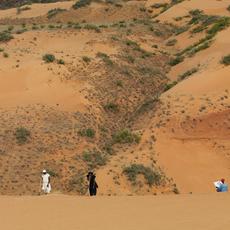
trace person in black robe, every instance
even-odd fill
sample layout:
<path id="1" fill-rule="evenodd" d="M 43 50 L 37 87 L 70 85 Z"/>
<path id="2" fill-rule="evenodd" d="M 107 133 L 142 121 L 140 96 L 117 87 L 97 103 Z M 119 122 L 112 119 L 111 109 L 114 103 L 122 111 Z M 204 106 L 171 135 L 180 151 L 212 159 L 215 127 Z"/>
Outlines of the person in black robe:
<path id="1" fill-rule="evenodd" d="M 90 196 L 96 196 L 97 192 L 98 185 L 97 184 L 96 180 L 96 176 L 93 172 L 89 172 L 87 175 L 87 179 L 89 183 L 89 192 Z"/>

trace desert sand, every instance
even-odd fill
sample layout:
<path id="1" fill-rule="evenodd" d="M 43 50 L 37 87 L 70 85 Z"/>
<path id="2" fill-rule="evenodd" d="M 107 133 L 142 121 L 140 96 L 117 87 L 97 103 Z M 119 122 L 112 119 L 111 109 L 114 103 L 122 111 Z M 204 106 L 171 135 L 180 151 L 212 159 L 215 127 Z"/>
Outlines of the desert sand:
<path id="1" fill-rule="evenodd" d="M 204 194 L 200 195 L 161 196 L 129 197 L 99 197 L 95 198 L 85 197 L 74 197 L 58 195 L 38 197 L 0 197 L 1 208 L 0 213 L 1 218 L 0 227 L 5 230 L 43 230 L 48 229 L 67 230 L 87 230 L 96 229 L 105 230 L 109 229 L 114 230 L 137 230 L 141 229 L 146 230 L 152 229 L 167 230 L 181 229 L 192 230 L 202 230 L 206 229 L 213 230 L 224 230 L 230 227 L 229 213 L 230 209 L 228 204 L 230 201 L 229 195 L 225 194 L 207 195 Z"/>

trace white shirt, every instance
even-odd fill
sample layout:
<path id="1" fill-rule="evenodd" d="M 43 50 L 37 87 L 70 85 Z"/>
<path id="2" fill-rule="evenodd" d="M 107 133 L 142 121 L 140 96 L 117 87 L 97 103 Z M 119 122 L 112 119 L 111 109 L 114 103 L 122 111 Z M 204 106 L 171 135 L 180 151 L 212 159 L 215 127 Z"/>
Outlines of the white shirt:
<path id="1" fill-rule="evenodd" d="M 48 184 L 49 182 L 49 178 L 50 176 L 47 172 L 46 174 L 42 174 L 43 183 L 44 183 Z"/>

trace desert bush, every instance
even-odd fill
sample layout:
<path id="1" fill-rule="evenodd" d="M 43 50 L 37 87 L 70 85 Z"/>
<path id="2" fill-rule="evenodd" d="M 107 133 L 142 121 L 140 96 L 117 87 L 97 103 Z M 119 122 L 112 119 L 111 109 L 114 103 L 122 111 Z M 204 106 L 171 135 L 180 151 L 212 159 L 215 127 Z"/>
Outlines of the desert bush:
<path id="1" fill-rule="evenodd" d="M 78 0 L 72 7 L 75 9 L 80 9 L 78 8 L 87 7 L 85 6 L 90 5 L 91 1 L 92 0 Z"/>
<path id="2" fill-rule="evenodd" d="M 174 46 L 177 42 L 177 40 L 175 39 L 171 39 L 167 41 L 166 46 Z"/>
<path id="3" fill-rule="evenodd" d="M 23 11 L 31 10 L 31 7 L 27 6 L 23 7 L 17 7 L 17 14 L 21 14 L 22 10 Z"/>
<path id="4" fill-rule="evenodd" d="M 91 58 L 86 56 L 84 56 L 83 55 L 82 60 L 87 63 L 91 62 Z"/>
<path id="5" fill-rule="evenodd" d="M 221 61 L 222 64 L 226 65 L 230 65 L 230 54 L 228 55 L 223 57 Z"/>
<path id="6" fill-rule="evenodd" d="M 230 13 L 230 4 L 227 8 L 227 9 Z"/>
<path id="7" fill-rule="evenodd" d="M 47 16 L 49 19 L 55 16 L 59 13 L 67 11 L 65 10 L 67 9 L 56 8 L 54 9 L 52 9 L 48 11 Z"/>
<path id="8" fill-rule="evenodd" d="M 0 52 L 3 52 L 5 50 L 2 48 L 0 48 Z"/>
<path id="9" fill-rule="evenodd" d="M 81 195 L 85 195 L 87 191 L 87 186 L 88 188 L 86 181 L 85 176 L 86 178 L 86 173 L 84 171 L 80 170 L 76 173 L 76 174 L 71 177 L 68 184 L 68 191 L 73 191 L 79 193 Z"/>
<path id="10" fill-rule="evenodd" d="M 5 52 L 4 51 L 3 56 L 4 58 L 8 58 L 9 56 L 9 54 Z"/>
<path id="11" fill-rule="evenodd" d="M 114 65 L 113 64 L 113 62 L 112 61 L 108 55 L 104 53 L 98 52 L 96 56 L 102 59 L 105 63 L 106 64 L 110 66 Z"/>
<path id="12" fill-rule="evenodd" d="M 46 54 L 43 56 L 43 60 L 47 63 L 50 63 L 55 61 L 55 56 L 52 54 Z"/>
<path id="13" fill-rule="evenodd" d="M 210 47 L 211 41 L 207 41 L 195 47 L 188 52 L 189 55 L 191 56 L 200 51 L 206 49 Z"/>
<path id="14" fill-rule="evenodd" d="M 175 58 L 170 60 L 169 63 L 169 65 L 174 66 L 184 61 L 184 57 L 183 56 L 179 56 Z"/>
<path id="15" fill-rule="evenodd" d="M 140 136 L 137 134 L 133 133 L 129 130 L 128 129 L 124 129 L 122 130 L 117 132 L 113 135 L 113 139 L 114 143 L 118 143 L 122 144 L 129 143 L 139 143 L 140 141 Z"/>
<path id="16" fill-rule="evenodd" d="M 57 59 L 57 64 L 64 65 L 65 63 L 66 62 L 62 59 Z"/>
<path id="17" fill-rule="evenodd" d="M 156 3 L 152 5 L 151 4 L 151 8 L 156 8 L 156 9 L 160 8 L 164 8 L 164 7 L 168 6 L 168 3 Z"/>
<path id="18" fill-rule="evenodd" d="M 156 170 L 153 170 L 152 168 L 144 166 L 145 165 L 139 164 L 132 164 L 129 166 L 124 168 L 123 173 L 127 176 L 128 180 L 132 182 L 133 186 L 134 185 L 136 184 L 136 180 L 138 175 L 143 175 L 146 181 L 149 186 L 154 186 L 152 185 L 159 186 L 162 182 L 162 177 L 161 173 Z"/>
<path id="19" fill-rule="evenodd" d="M 82 129 L 78 131 L 78 134 L 81 136 L 90 138 L 94 138 L 95 136 L 95 131 L 91 128 L 85 128 L 87 129 Z"/>
<path id="20" fill-rule="evenodd" d="M 84 160 L 87 164 L 89 168 L 90 169 L 94 169 L 98 167 L 98 166 L 102 166 L 106 164 L 106 156 L 102 153 L 98 151 L 95 149 L 91 150 L 87 150 L 83 152 L 82 156 L 83 162 Z"/>
<path id="21" fill-rule="evenodd" d="M 181 80 L 185 79 L 186 77 L 190 76 L 198 71 L 198 68 L 193 68 L 189 70 L 178 76 L 180 77 L 177 77 Z"/>
<path id="22" fill-rule="evenodd" d="M 223 17 L 221 18 L 206 32 L 212 36 L 214 36 L 220 31 L 225 29 L 230 26 L 230 18 L 228 17 Z"/>
<path id="23" fill-rule="evenodd" d="M 174 81 L 171 83 L 166 84 L 164 88 L 164 92 L 167 91 L 173 87 L 179 82 L 176 81 Z"/>
<path id="24" fill-rule="evenodd" d="M 107 111 L 112 112 L 116 112 L 120 109 L 118 109 L 118 105 L 112 102 L 107 103 L 105 106 L 104 104 L 104 109 Z"/>
<path id="25" fill-rule="evenodd" d="M 95 32 L 100 33 L 101 31 L 99 27 L 95 25 L 91 24 L 86 24 L 84 27 L 84 29 L 90 30 L 94 30 Z"/>
<path id="26" fill-rule="evenodd" d="M 6 31 L 2 31 L 4 32 L 0 32 L 0 42 L 6 42 L 14 38 L 12 37 L 14 36 L 10 35 L 12 34 Z"/>
<path id="27" fill-rule="evenodd" d="M 23 127 L 19 127 L 21 128 L 17 128 L 15 132 L 15 136 L 18 143 L 19 144 L 25 144 L 28 140 L 29 139 L 31 134 L 30 135 L 30 131 Z"/>

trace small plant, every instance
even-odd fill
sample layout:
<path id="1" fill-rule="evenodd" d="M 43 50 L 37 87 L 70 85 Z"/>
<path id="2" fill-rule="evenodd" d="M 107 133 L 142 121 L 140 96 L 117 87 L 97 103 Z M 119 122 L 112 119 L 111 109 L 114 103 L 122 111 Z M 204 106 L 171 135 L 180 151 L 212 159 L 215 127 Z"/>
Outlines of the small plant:
<path id="1" fill-rule="evenodd" d="M 4 58 L 8 58 L 9 56 L 9 54 L 5 52 L 4 51 L 3 56 Z"/>
<path id="2" fill-rule="evenodd" d="M 129 143 L 139 143 L 140 141 L 140 136 L 137 134 L 133 133 L 127 129 L 123 129 L 123 130 L 117 132 L 113 135 L 113 139 L 114 143 L 118 143 L 122 144 Z"/>
<path id="3" fill-rule="evenodd" d="M 5 50 L 2 48 L 0 48 L 0 52 L 3 52 Z"/>
<path id="4" fill-rule="evenodd" d="M 43 60 L 47 63 L 51 63 L 55 61 L 55 56 L 52 54 L 46 54 L 43 56 Z"/>
<path id="5" fill-rule="evenodd" d="M 88 150 L 83 152 L 82 157 L 82 158 L 87 164 L 90 169 L 94 169 L 98 167 L 98 166 L 102 166 L 106 164 L 106 156 L 100 152 L 95 149 L 93 150 Z"/>
<path id="6" fill-rule="evenodd" d="M 87 7 L 85 6 L 90 5 L 91 1 L 92 0 L 78 0 L 72 7 L 75 9 L 80 9 L 78 8 Z"/>
<path id="7" fill-rule="evenodd" d="M 221 63 L 227 66 L 228 65 L 230 65 L 230 54 L 228 55 L 223 57 L 221 61 Z"/>
<path id="8" fill-rule="evenodd" d="M 227 9 L 230 13 L 230 4 L 227 8 Z"/>
<path id="9" fill-rule="evenodd" d="M 17 128 L 15 134 L 16 139 L 19 145 L 20 144 L 25 144 L 28 140 L 30 136 L 30 131 L 23 127 L 19 128 Z"/>
<path id="10" fill-rule="evenodd" d="M 81 137 L 82 136 L 90 138 L 94 138 L 95 136 L 95 131 L 93 129 L 89 128 L 85 129 L 82 129 L 78 131 L 78 133 Z"/>
<path id="11" fill-rule="evenodd" d="M 6 42 L 14 38 L 13 37 L 8 31 L 2 31 L 4 32 L 0 32 L 0 42 Z"/>
<path id="12" fill-rule="evenodd" d="M 159 172 L 155 170 L 155 171 L 149 167 L 147 167 L 141 164 L 133 164 L 128 167 L 124 168 L 123 173 L 127 176 L 129 181 L 131 181 L 134 186 L 136 184 L 136 180 L 138 175 L 143 175 L 149 186 L 154 186 L 152 185 L 159 186 L 162 182 L 162 176 Z"/>
<path id="13" fill-rule="evenodd" d="M 177 40 L 175 39 L 170 39 L 172 40 L 168 40 L 166 44 L 166 46 L 174 46 L 177 42 Z"/>
<path id="14" fill-rule="evenodd" d="M 183 56 L 179 56 L 175 58 L 170 60 L 169 65 L 174 66 L 184 61 L 184 57 Z"/>
<path id="15" fill-rule="evenodd" d="M 88 30 L 93 30 L 98 33 L 102 32 L 101 31 L 99 27 L 95 25 L 91 24 L 87 24 L 83 27 Z"/>
<path id="16" fill-rule="evenodd" d="M 193 68 L 189 70 L 178 76 L 180 77 L 177 77 L 181 80 L 183 80 L 189 76 L 190 76 L 197 72 L 198 70 L 198 68 Z"/>
<path id="17" fill-rule="evenodd" d="M 62 59 L 58 59 L 57 62 L 57 64 L 64 65 L 65 63 L 66 62 Z"/>
<path id="18" fill-rule="evenodd" d="M 164 92 L 167 91 L 173 87 L 179 82 L 175 81 L 171 82 L 173 83 L 166 84 L 165 89 L 164 87 Z"/>
<path id="19" fill-rule="evenodd" d="M 108 103 L 104 106 L 104 108 L 107 112 L 108 111 L 113 112 L 117 112 L 118 110 L 118 105 L 112 102 Z"/>
<path id="20" fill-rule="evenodd" d="M 83 55 L 82 60 L 87 63 L 91 62 L 91 58 L 86 56 L 84 56 Z"/>
<path id="21" fill-rule="evenodd" d="M 97 53 L 97 57 L 101 58 L 105 63 L 106 64 L 110 66 L 114 65 L 113 64 L 112 60 L 110 58 L 107 54 L 99 52 Z"/>
<path id="22" fill-rule="evenodd" d="M 54 9 L 49 10 L 47 16 L 49 19 L 55 16 L 59 13 L 67 11 L 65 10 L 67 9 L 56 8 Z"/>

